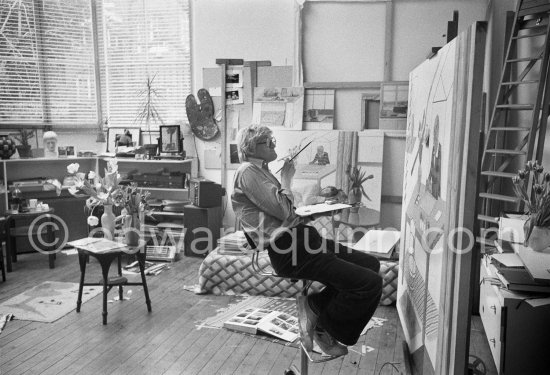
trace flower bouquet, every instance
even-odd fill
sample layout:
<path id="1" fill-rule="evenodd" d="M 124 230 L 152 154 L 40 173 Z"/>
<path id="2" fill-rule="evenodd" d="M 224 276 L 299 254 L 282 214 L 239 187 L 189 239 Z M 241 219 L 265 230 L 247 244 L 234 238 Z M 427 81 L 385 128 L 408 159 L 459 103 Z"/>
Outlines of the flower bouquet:
<path id="1" fill-rule="evenodd" d="M 529 217 L 525 224 L 525 239 L 528 245 L 535 250 L 542 250 L 550 244 L 550 173 L 544 173 L 544 168 L 536 162 L 528 161 L 524 170 L 519 170 L 517 175 L 512 178 L 513 186 L 516 196 L 522 200 L 525 204 Z M 541 239 L 541 235 L 549 237 L 547 239 Z"/>
<path id="2" fill-rule="evenodd" d="M 99 220 L 93 215 L 96 207 L 100 206 L 104 206 L 104 212 L 101 220 L 103 231 L 112 236 L 114 234 L 115 222 L 122 221 L 125 229 L 134 228 L 133 232 L 137 232 L 139 228 L 139 220 L 140 214 L 145 213 L 146 206 L 146 202 L 150 194 L 148 191 L 144 191 L 134 183 L 128 184 L 120 184 L 121 180 L 116 159 L 108 159 L 104 177 L 100 177 L 93 171 L 88 172 L 88 174 L 78 172 L 79 164 L 74 162 L 67 167 L 68 172 L 72 174 L 74 183 L 69 186 L 68 190 L 70 194 L 76 197 L 88 197 L 86 204 L 89 214 L 87 221 L 88 225 L 93 227 L 99 225 Z M 55 187 L 59 196 L 61 192 L 61 184 L 56 180 L 49 180 Z M 113 205 L 122 209 L 120 216 L 115 217 L 112 211 Z"/>

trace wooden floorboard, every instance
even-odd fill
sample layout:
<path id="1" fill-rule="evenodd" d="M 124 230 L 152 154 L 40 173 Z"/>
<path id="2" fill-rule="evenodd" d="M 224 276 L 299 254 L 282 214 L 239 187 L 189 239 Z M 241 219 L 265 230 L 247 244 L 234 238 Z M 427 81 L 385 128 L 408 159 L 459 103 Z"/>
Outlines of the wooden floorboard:
<path id="1" fill-rule="evenodd" d="M 153 312 L 148 314 L 142 287 L 129 285 L 124 291 L 131 290 L 130 300 L 108 303 L 108 324 L 104 326 L 101 321 L 102 300 L 100 295 L 84 303 L 80 313 L 73 311 L 52 324 L 17 320 L 8 322 L 0 336 L 0 374 L 7 374 L 200 374 L 204 375 L 221 374 L 267 374 L 280 375 L 293 364 L 300 368 L 300 352 L 297 348 L 222 329 L 195 328 L 203 321 L 235 301 L 235 296 L 196 295 L 184 289 L 184 285 L 197 284 L 201 259 L 184 257 L 159 275 L 147 277 Z M 397 367 L 404 371 L 401 343 L 404 339 L 395 306 L 380 306 L 375 313 L 375 317 L 388 318 L 383 327 L 370 329 L 350 351 L 349 355 L 326 363 L 309 365 L 309 374 L 377 375 L 382 368 L 382 374 L 398 374 L 390 365 L 382 366 L 387 362 L 395 362 Z M 80 274 L 77 255 L 58 254 L 55 269 L 49 269 L 47 258 L 40 254 L 22 254 L 13 266 L 14 271 L 7 274 L 7 281 L 0 284 L 0 303 L 45 281 L 78 282 Z M 472 321 L 471 351 L 485 362 L 490 375 L 497 374 L 479 316 Z M 87 268 L 86 280 L 97 280 L 102 276 L 98 264 L 92 259 Z M 374 347 L 374 351 L 362 354 L 362 345 Z M 119 294 L 114 287 L 109 294 L 110 300 Z"/>

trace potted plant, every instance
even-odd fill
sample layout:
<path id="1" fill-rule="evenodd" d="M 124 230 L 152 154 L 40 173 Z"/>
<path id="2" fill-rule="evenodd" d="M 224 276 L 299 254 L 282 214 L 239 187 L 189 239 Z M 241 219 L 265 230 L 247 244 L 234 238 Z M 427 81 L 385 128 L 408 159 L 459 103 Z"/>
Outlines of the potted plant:
<path id="1" fill-rule="evenodd" d="M 21 144 L 16 146 L 18 152 L 21 158 L 32 158 L 31 145 L 29 144 L 29 140 L 34 137 L 34 130 L 20 129 L 18 133 L 14 134 L 14 138 Z"/>
<path id="2" fill-rule="evenodd" d="M 356 166 L 352 168 L 349 164 L 345 172 L 348 176 L 350 184 L 348 196 L 350 205 L 359 206 L 362 196 L 366 197 L 369 201 L 371 200 L 364 190 L 363 183 L 370 179 L 375 177 L 371 174 L 369 175 L 359 167 Z M 353 207 L 357 210 L 358 210 L 358 207 Z"/>
<path id="3" fill-rule="evenodd" d="M 151 134 L 151 124 L 158 122 L 164 126 L 164 122 L 158 110 L 158 95 L 157 91 L 154 87 L 154 80 L 156 77 L 156 73 L 151 79 L 148 75 L 145 88 L 138 93 L 138 97 L 141 98 L 141 102 L 140 109 L 135 121 L 141 124 L 145 122 L 147 130 L 149 133 L 149 143 L 143 145 L 146 151 L 149 156 L 155 155 L 158 146 L 158 142 L 153 142 Z"/>
<path id="4" fill-rule="evenodd" d="M 535 251 L 541 251 L 550 246 L 550 172 L 543 173 L 544 168 L 536 162 L 530 161 L 527 162 L 524 170 L 520 170 L 517 175 L 512 178 L 513 182 L 513 186 L 516 196 L 524 202 L 529 217 L 524 226 L 525 236 L 525 244 L 530 247 Z"/>

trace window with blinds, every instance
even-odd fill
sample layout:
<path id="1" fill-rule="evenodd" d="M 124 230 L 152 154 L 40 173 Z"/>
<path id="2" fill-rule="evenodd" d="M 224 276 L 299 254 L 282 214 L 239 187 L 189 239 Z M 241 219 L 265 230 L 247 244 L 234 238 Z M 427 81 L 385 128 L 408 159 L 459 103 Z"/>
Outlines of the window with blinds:
<path id="1" fill-rule="evenodd" d="M 4 125 L 42 125 L 93 126 L 97 125 L 96 87 L 92 30 L 91 0 L 0 0 L 0 123 Z"/>
<path id="2" fill-rule="evenodd" d="M 109 126 L 140 126 L 143 130 L 158 130 L 159 125 L 176 123 L 185 120 L 185 99 L 191 90 L 189 11 L 188 0 L 98 0 L 97 12 L 101 25 L 98 29 L 100 53 L 102 108 L 109 120 Z M 153 91 L 154 107 L 160 117 L 160 121 L 148 121 L 139 118 L 139 114 L 143 109 L 147 95 L 146 89 L 149 81 L 152 81 L 151 87 Z"/>

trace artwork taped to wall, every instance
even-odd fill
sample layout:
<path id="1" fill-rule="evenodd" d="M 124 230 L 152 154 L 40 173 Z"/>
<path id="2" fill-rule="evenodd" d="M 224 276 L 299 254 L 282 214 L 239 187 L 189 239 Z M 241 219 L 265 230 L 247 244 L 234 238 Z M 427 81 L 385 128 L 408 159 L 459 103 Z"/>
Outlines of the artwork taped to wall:
<path id="1" fill-rule="evenodd" d="M 408 94 L 408 82 L 381 82 L 380 97 L 381 101 L 380 110 L 380 118 L 407 118 Z"/>
<path id="2" fill-rule="evenodd" d="M 471 260 L 471 251 L 457 258 L 447 240 L 455 227 L 473 230 L 475 211 L 469 208 L 475 200 L 475 193 L 479 139 L 479 113 L 472 115 L 473 108 L 480 108 L 482 64 L 473 64 L 474 56 L 483 56 L 485 29 L 484 23 L 477 23 L 440 50 L 436 56 L 427 60 L 410 73 L 406 150 L 404 169 L 403 202 L 397 308 L 413 363 L 414 374 L 445 373 L 447 368 L 455 365 L 447 354 L 452 346 L 456 353 L 467 352 L 464 335 L 456 334 L 459 324 L 454 316 L 468 317 L 468 293 L 462 294 L 469 289 L 469 271 L 459 267 Z M 459 282 L 450 284 L 449 280 L 455 280 L 457 269 L 460 273 Z M 459 356 L 453 356 L 454 361 L 460 361 Z"/>
<path id="3" fill-rule="evenodd" d="M 225 84 L 226 88 L 234 88 L 243 87 L 243 71 L 242 67 L 240 68 L 231 68 L 226 70 L 226 80 Z"/>
<path id="4" fill-rule="evenodd" d="M 227 87 L 225 96 L 226 98 L 226 105 L 243 104 L 244 102 L 243 96 L 243 92 L 242 88 L 228 88 Z"/>
<path id="5" fill-rule="evenodd" d="M 307 89 L 305 91 L 304 108 L 303 125 L 305 130 L 332 130 L 334 126 L 334 96 L 335 90 Z"/>
<path id="6" fill-rule="evenodd" d="M 253 116 L 253 123 L 286 130 L 302 130 L 304 101 L 304 87 L 257 87 L 254 91 Z"/>

